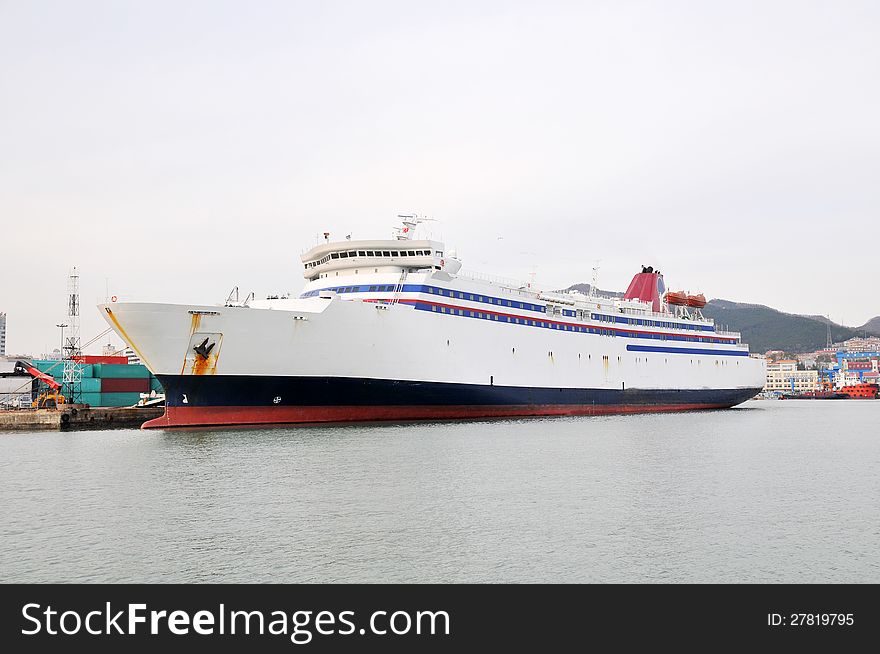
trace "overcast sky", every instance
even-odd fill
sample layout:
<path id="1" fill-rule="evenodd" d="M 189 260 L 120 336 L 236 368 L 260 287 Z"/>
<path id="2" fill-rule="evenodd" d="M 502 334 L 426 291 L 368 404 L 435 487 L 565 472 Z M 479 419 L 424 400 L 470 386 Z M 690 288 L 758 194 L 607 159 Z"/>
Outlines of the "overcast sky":
<path id="1" fill-rule="evenodd" d="M 221 302 L 233 285 L 264 295 L 302 288 L 300 254 L 323 231 L 360 238 L 387 237 L 400 212 L 420 212 L 443 221 L 435 228 L 471 269 L 562 286 L 591 279 L 594 261 L 601 260 L 600 287 L 623 290 L 640 264 L 660 266 L 669 287 L 801 313 L 830 314 L 835 321 L 857 326 L 880 312 L 877 286 L 880 215 L 880 2 L 705 2 L 449 2 L 183 2 L 0 1 L 0 216 L 2 220 L 0 311 L 8 312 L 8 352 L 37 354 L 59 344 L 69 266 L 80 267 L 84 342 L 106 327 L 93 305 L 109 292 L 122 299 Z"/>

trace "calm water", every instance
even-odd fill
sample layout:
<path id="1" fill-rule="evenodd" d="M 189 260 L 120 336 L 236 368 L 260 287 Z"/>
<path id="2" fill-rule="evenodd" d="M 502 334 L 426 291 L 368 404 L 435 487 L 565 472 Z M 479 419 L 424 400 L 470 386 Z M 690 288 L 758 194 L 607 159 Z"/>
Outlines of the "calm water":
<path id="1" fill-rule="evenodd" d="M 613 582 L 880 582 L 880 401 L 754 401 L 734 410 L 685 414 L 404 425 L 364 425 L 164 432 L 118 431 L 0 435 L 0 581 L 269 582 Z"/>

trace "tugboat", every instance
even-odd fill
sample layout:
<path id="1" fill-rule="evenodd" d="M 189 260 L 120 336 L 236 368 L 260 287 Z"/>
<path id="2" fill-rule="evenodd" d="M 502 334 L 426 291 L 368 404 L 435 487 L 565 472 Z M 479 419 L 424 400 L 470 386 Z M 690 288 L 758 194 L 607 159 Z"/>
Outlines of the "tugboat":
<path id="1" fill-rule="evenodd" d="M 852 399 L 877 399 L 880 392 L 880 385 L 873 383 L 859 383 L 840 387 L 839 392 L 845 395 L 845 397 Z"/>

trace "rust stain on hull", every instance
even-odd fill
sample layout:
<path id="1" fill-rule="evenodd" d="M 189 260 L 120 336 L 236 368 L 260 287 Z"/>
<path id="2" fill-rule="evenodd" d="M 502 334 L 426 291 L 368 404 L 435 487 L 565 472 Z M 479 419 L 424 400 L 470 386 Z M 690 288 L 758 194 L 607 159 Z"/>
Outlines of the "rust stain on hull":
<path id="1" fill-rule="evenodd" d="M 215 375 L 223 338 L 222 333 L 197 332 L 201 324 L 201 316 L 193 315 L 189 345 L 182 364 L 181 374 L 200 375 Z"/>
<path id="2" fill-rule="evenodd" d="M 213 375 L 216 373 L 217 357 L 212 354 L 207 359 L 197 354 L 192 366 L 191 374 L 196 375 Z"/>

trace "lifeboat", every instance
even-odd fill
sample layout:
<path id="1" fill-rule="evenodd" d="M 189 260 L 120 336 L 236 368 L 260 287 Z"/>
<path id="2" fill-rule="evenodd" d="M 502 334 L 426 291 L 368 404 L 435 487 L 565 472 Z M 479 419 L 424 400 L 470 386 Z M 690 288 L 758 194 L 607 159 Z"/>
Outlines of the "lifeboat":
<path id="1" fill-rule="evenodd" d="M 665 297 L 666 301 L 669 305 L 679 305 L 683 306 L 688 304 L 688 296 L 684 291 L 678 292 L 671 291 L 667 292 Z"/>
<path id="2" fill-rule="evenodd" d="M 694 308 L 704 308 L 707 302 L 703 294 L 698 294 L 696 295 L 687 295 L 687 306 Z"/>

